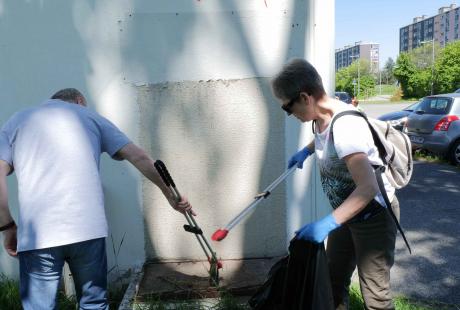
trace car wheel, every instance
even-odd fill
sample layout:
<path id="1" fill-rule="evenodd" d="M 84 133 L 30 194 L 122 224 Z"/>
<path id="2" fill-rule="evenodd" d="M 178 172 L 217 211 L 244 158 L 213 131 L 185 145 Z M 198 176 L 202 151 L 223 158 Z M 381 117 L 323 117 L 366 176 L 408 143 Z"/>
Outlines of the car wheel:
<path id="1" fill-rule="evenodd" d="M 455 165 L 460 165 L 460 140 L 457 140 L 453 145 L 450 151 L 450 153 L 449 155 L 451 163 Z"/>

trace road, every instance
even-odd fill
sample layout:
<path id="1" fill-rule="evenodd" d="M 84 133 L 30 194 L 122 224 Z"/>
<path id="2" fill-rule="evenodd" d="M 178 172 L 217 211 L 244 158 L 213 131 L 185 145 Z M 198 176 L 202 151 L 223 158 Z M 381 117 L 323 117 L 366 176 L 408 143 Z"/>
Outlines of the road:
<path id="1" fill-rule="evenodd" d="M 415 162 L 413 175 L 410 184 L 397 192 L 401 207 L 401 224 L 412 247 L 413 255 L 409 254 L 401 237 L 398 237 L 397 244 L 395 265 L 392 271 L 392 286 L 394 292 L 419 299 L 430 299 L 460 305 L 460 260 L 459 256 L 460 242 L 460 169 L 447 164 L 437 164 L 425 162 Z"/>
<path id="2" fill-rule="evenodd" d="M 366 113 L 369 116 L 376 118 L 381 115 L 389 112 L 401 110 L 411 104 L 412 103 L 391 103 L 361 104 L 359 105 Z"/>
<path id="3" fill-rule="evenodd" d="M 392 288 L 395 295 L 402 295 L 423 300 L 433 300 L 456 305 L 453 309 L 460 309 L 460 169 L 447 164 L 438 164 L 418 161 L 414 165 L 414 171 L 411 181 L 407 187 L 397 191 L 401 206 L 401 224 L 412 247 L 413 255 L 409 254 L 401 237 L 397 237 L 395 264 L 392 270 Z M 403 108 L 409 104 L 367 104 L 362 106 L 368 115 L 374 117 Z"/>

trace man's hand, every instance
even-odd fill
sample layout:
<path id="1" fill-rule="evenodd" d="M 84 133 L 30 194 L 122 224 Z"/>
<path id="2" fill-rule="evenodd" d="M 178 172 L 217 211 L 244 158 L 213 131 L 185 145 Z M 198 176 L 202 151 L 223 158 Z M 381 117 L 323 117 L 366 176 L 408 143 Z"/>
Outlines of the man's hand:
<path id="1" fill-rule="evenodd" d="M 308 158 L 313 152 L 307 147 L 304 148 L 296 153 L 289 159 L 288 164 L 288 169 L 289 169 L 295 165 L 297 164 L 297 167 L 300 169 L 304 168 L 303 167 L 303 163 L 307 157 Z"/>
<path id="2" fill-rule="evenodd" d="M 327 216 L 315 222 L 306 225 L 296 232 L 296 238 L 299 239 L 316 242 L 319 243 L 323 242 L 330 232 L 340 226 L 336 221 L 332 213 Z"/>
<path id="3" fill-rule="evenodd" d="M 194 216 L 196 216 L 196 214 L 193 210 L 191 205 L 186 197 L 182 196 L 181 199 L 181 201 L 177 202 L 174 197 L 169 197 L 168 200 L 171 206 L 177 211 L 183 214 L 185 214 L 185 212 L 188 212 Z"/>
<path id="4" fill-rule="evenodd" d="M 4 247 L 8 254 L 13 257 L 17 257 L 17 227 L 15 226 L 7 230 L 3 231 L 4 243 Z"/>

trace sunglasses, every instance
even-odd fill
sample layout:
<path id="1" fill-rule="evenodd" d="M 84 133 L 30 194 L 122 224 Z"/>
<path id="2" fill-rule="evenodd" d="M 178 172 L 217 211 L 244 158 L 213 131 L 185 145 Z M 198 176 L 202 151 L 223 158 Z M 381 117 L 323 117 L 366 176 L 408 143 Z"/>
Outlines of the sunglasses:
<path id="1" fill-rule="evenodd" d="M 292 113 L 292 108 L 295 102 L 300 99 L 300 93 L 298 96 L 292 99 L 288 102 L 280 107 L 286 112 L 287 116 L 290 116 Z"/>

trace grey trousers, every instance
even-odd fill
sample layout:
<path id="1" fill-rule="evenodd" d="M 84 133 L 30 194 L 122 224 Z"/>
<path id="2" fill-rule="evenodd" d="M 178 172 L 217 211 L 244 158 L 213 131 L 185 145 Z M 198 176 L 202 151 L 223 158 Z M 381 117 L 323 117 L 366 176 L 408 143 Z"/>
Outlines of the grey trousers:
<path id="1" fill-rule="evenodd" d="M 361 291 L 365 304 L 365 309 L 394 309 L 390 288 L 390 270 L 394 262 L 394 255 L 396 235 L 396 226 L 387 209 L 365 221 L 343 225 L 329 234 L 326 248 L 331 279 L 334 301 L 336 309 L 348 309 L 349 295 L 349 287 L 354 270 L 357 266 Z M 392 204 L 393 211 L 399 221 L 399 202 L 395 195 Z"/>

